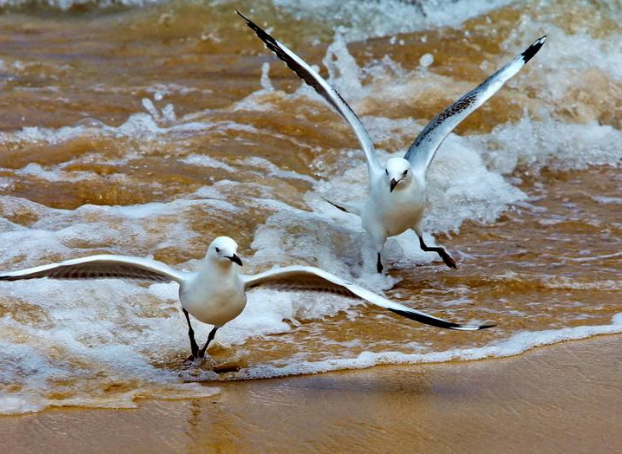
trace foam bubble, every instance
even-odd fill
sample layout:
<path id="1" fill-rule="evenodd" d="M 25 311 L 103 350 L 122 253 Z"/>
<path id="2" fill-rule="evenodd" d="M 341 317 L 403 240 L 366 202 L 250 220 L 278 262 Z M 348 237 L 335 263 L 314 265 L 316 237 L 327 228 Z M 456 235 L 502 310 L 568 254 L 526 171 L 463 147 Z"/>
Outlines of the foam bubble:
<path id="1" fill-rule="evenodd" d="M 427 53 L 420 57 L 419 63 L 422 68 L 429 68 L 427 67 L 431 66 L 434 61 L 434 58 L 432 54 L 428 53 Z"/>

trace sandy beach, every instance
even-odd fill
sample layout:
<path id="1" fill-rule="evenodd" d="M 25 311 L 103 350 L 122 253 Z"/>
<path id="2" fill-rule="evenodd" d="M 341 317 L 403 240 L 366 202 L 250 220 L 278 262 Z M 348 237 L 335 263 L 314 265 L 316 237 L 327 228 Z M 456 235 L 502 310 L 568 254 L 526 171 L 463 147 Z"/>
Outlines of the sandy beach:
<path id="1" fill-rule="evenodd" d="M 620 382 L 622 374 L 622 336 L 605 336 L 584 341 L 564 343 L 538 349 L 517 357 L 473 362 L 384 367 L 281 379 L 223 384 L 221 395 L 212 398 L 178 401 L 141 401 L 137 410 L 56 409 L 37 414 L 0 418 L 0 434 L 4 452 L 14 454 L 37 453 L 252 453 L 335 452 L 365 453 L 376 452 L 409 453 L 613 453 L 622 450 L 622 397 Z"/>

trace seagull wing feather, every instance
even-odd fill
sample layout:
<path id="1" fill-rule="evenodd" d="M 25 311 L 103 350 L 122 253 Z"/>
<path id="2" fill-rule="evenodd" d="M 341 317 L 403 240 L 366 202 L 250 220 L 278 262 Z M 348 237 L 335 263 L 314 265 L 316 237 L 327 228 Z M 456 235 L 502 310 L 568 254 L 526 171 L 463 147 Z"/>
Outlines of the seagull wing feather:
<path id="1" fill-rule="evenodd" d="M 497 92 L 507 81 L 521 70 L 526 64 L 540 49 L 546 41 L 546 35 L 537 40 L 528 48 L 509 63 L 492 75 L 476 88 L 466 94 L 444 110 L 429 123 L 421 132 L 410 147 L 405 156 L 415 170 L 425 173 L 436 152 L 444 140 L 455 127 Z"/>
<path id="2" fill-rule="evenodd" d="M 238 15 L 244 19 L 246 23 L 275 55 L 280 59 L 306 83 L 313 88 L 320 95 L 348 122 L 358 139 L 365 154 L 370 175 L 382 172 L 382 167 L 379 161 L 368 133 L 359 118 L 337 91 L 323 78 L 302 59 L 284 45 L 271 36 L 264 30 L 237 10 Z"/>
<path id="3" fill-rule="evenodd" d="M 59 279 L 86 279 L 119 278 L 145 280 L 159 282 L 167 282 L 174 281 L 180 283 L 184 280 L 184 273 L 175 270 L 162 263 L 143 258 L 113 255 L 96 255 L 87 257 L 76 259 L 10 272 L 0 273 L 0 280 L 10 281 L 28 279 L 44 278 Z"/>
<path id="4" fill-rule="evenodd" d="M 421 323 L 437 327 L 456 330 L 473 331 L 496 326 L 492 324 L 474 325 L 458 324 L 441 319 L 391 301 L 366 289 L 346 281 L 332 274 L 318 268 L 303 266 L 289 266 L 268 271 L 252 276 L 243 276 L 246 291 L 259 287 L 267 287 L 292 291 L 302 290 L 307 291 L 315 291 L 333 293 L 348 297 L 360 299 Z"/>

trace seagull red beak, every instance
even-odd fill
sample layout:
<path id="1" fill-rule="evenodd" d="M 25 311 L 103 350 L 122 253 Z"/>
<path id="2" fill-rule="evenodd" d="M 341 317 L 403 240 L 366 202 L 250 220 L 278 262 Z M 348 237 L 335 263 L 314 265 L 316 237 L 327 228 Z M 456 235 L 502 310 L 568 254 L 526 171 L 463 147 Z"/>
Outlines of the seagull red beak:
<path id="1" fill-rule="evenodd" d="M 390 183 L 390 192 L 394 192 L 393 191 L 398 184 L 400 180 L 399 181 L 394 179 L 392 179 Z"/>
<path id="2" fill-rule="evenodd" d="M 240 258 L 237 254 L 233 254 L 231 257 L 227 257 L 228 259 L 237 264 L 240 266 L 243 266 L 243 264 Z"/>

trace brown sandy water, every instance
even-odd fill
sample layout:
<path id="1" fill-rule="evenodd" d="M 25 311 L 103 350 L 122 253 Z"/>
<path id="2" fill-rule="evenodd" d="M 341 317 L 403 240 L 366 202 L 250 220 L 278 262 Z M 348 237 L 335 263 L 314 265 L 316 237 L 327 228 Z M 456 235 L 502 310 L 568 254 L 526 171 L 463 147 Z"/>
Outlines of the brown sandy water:
<path id="1" fill-rule="evenodd" d="M 618 66 L 621 11 L 603 2 L 582 2 L 568 10 L 561 1 L 504 6 L 452 25 L 434 26 L 431 10 L 424 19 L 414 8 L 402 5 L 422 26 L 385 25 L 363 8 L 351 25 L 335 37 L 334 28 L 349 24 L 341 15 L 330 20 L 297 4 L 240 2 L 167 3 L 146 8 L 74 8 L 68 12 L 36 7 L 5 11 L 0 17 L 0 132 L 0 266 L 6 270 L 101 252 L 153 257 L 173 265 L 191 269 L 214 237 L 225 234 L 237 239 L 250 272 L 295 262 L 320 266 L 419 309 L 458 321 L 495 321 L 499 327 L 478 334 L 437 331 L 332 296 L 262 291 L 251 298 L 245 317 L 220 332 L 212 352 L 218 361 L 233 362 L 244 368 L 241 375 L 182 370 L 181 361 L 187 354 L 184 320 L 180 316 L 173 286 L 110 282 L 85 284 L 37 282 L 3 284 L 0 290 L 0 338 L 5 352 L 0 359 L 0 412 L 19 413 L 57 405 L 132 406 L 136 396 L 174 397 L 210 394 L 213 380 L 293 374 L 394 363 L 428 362 L 515 354 L 537 344 L 619 330 L 611 319 L 621 311 L 621 176 L 622 78 Z M 321 203 L 320 193 L 344 201 L 364 198 L 367 178 L 362 155 L 351 132 L 330 109 L 267 52 L 232 12 L 234 5 L 273 29 L 273 33 L 313 64 L 328 63 L 323 69 L 361 116 L 382 154 L 406 149 L 424 123 L 546 31 L 549 35 L 548 47 L 487 104 L 466 120 L 442 147 L 430 170 L 430 210 L 426 230 L 457 257 L 460 269 L 452 272 L 419 251 L 413 234 L 389 242 L 385 257 L 390 277 L 376 276 L 366 239 L 357 221 Z M 418 60 L 429 52 L 434 60 L 424 69 Z"/>

